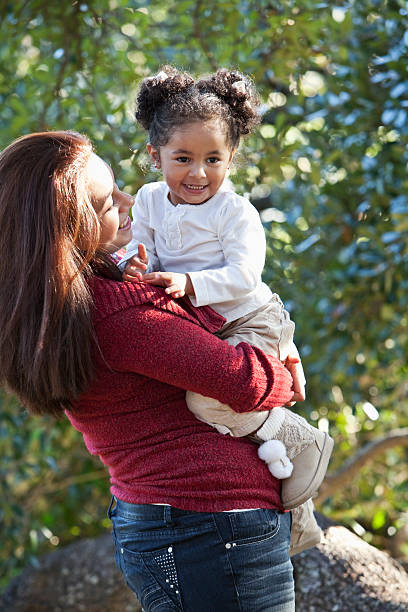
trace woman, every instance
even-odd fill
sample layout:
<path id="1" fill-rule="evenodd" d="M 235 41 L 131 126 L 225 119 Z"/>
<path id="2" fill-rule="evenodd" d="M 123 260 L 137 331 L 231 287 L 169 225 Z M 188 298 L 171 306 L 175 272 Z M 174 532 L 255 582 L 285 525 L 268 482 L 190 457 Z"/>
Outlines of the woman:
<path id="1" fill-rule="evenodd" d="M 117 189 L 111 169 L 93 153 L 89 140 L 70 131 L 30 134 L 12 143 L 0 156 L 0 382 L 16 394 L 32 414 L 65 414 L 83 435 L 87 448 L 109 468 L 113 498 L 108 512 L 113 521 L 117 563 L 146 612 L 176 610 L 191 612 L 294 611 L 292 567 L 289 559 L 290 513 L 282 512 L 279 485 L 257 456 L 257 448 L 249 439 L 223 436 L 197 419 L 185 408 L 185 389 L 206 394 L 230 405 L 235 411 L 266 410 L 303 397 L 294 363 L 284 367 L 279 361 L 244 343 L 235 348 L 212 335 L 224 322 L 211 308 L 193 308 L 187 299 L 171 300 L 161 288 L 123 282 L 111 254 L 131 240 L 128 211 L 133 199 Z"/>

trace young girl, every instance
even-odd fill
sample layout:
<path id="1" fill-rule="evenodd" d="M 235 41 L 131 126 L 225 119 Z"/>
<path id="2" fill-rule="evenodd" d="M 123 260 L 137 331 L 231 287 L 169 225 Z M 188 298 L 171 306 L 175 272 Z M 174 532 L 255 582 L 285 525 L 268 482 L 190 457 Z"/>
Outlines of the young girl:
<path id="1" fill-rule="evenodd" d="M 231 190 L 224 181 L 242 135 L 248 134 L 259 122 L 258 99 L 249 79 L 240 73 L 221 69 L 211 76 L 194 81 L 188 74 L 182 74 L 170 67 L 165 67 L 155 76 L 144 79 L 138 97 L 136 118 L 149 133 L 148 153 L 155 166 L 162 171 L 165 181 L 147 184 L 138 191 L 133 209 L 133 238 L 120 265 L 126 280 L 139 280 L 166 287 L 166 292 L 175 297 L 187 295 L 195 306 L 210 305 L 227 320 L 218 336 L 233 345 L 245 341 L 284 361 L 298 356 L 293 340 L 294 325 L 280 300 L 261 279 L 265 256 L 265 234 L 256 209 L 248 201 Z M 314 519 L 311 498 L 323 480 L 333 446 L 332 438 L 307 423 L 302 417 L 283 407 L 266 412 L 237 413 L 221 402 L 187 391 L 187 402 L 190 409 L 198 418 L 210 424 L 222 433 L 234 436 L 250 436 L 261 445 L 257 454 L 267 462 L 272 475 L 283 479 L 282 502 L 286 509 L 297 508 L 293 518 L 292 554 L 315 544 L 320 538 L 320 531 Z"/>

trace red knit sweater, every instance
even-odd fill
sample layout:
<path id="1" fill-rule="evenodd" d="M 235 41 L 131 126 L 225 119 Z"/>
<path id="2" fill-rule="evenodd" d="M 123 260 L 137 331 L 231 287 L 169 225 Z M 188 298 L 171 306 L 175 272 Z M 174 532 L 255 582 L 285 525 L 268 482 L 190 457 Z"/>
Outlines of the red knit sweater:
<path id="1" fill-rule="evenodd" d="M 95 350 L 95 376 L 87 392 L 81 396 L 67 415 L 74 427 L 82 432 L 86 446 L 92 454 L 96 454 L 109 469 L 112 493 L 124 501 L 135 503 L 167 503 L 179 508 L 205 512 L 242 508 L 281 508 L 279 482 L 271 476 L 265 464 L 257 458 L 257 446 L 246 438 L 235 438 L 220 434 L 210 426 L 197 420 L 188 410 L 185 401 L 185 390 L 189 389 L 218 399 L 240 412 L 269 409 L 287 402 L 292 396 L 290 375 L 280 362 L 245 343 L 233 347 L 212 335 L 223 323 L 223 318 L 208 307 L 194 309 L 188 299 L 174 300 L 168 297 L 162 289 L 139 283 L 132 284 L 93 277 L 90 283 L 94 298 L 94 323 L 100 350 Z"/>

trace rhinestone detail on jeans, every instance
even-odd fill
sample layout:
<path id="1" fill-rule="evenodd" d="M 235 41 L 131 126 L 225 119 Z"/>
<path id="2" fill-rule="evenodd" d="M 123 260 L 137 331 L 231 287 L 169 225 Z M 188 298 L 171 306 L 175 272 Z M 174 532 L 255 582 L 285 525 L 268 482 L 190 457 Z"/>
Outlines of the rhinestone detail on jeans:
<path id="1" fill-rule="evenodd" d="M 176 567 L 174 559 L 173 548 L 172 546 L 169 546 L 167 550 L 164 554 L 157 555 L 154 557 L 157 564 L 166 576 L 166 582 L 171 582 L 171 588 L 175 586 L 179 587 L 178 583 Z"/>

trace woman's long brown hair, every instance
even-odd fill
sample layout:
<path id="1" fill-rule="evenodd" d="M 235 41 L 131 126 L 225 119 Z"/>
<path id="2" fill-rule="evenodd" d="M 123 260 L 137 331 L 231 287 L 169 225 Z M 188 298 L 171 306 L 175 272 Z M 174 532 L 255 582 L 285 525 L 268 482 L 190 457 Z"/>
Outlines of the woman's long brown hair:
<path id="1" fill-rule="evenodd" d="M 110 276 L 116 275 L 107 255 L 98 252 L 100 230 L 98 218 L 87 195 L 85 170 L 92 151 L 91 143 L 84 136 L 71 132 L 42 132 L 28 135 L 16 140 L 0 154 L 0 383 L 18 396 L 23 405 L 32 413 L 60 415 L 73 399 L 86 389 L 92 375 L 92 355 L 93 331 L 91 317 L 92 299 L 87 281 L 93 267 L 104 267 Z"/>

